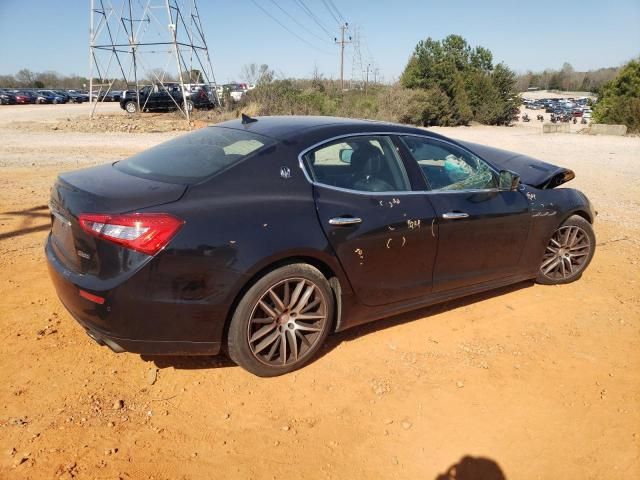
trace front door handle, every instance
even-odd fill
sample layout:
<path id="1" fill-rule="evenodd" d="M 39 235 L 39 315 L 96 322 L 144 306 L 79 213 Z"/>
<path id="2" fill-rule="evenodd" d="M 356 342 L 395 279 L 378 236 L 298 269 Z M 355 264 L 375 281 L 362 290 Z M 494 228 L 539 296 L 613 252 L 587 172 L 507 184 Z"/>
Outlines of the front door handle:
<path id="1" fill-rule="evenodd" d="M 329 220 L 329 224 L 333 225 L 342 226 L 349 225 L 358 224 L 362 222 L 362 219 L 357 217 L 352 217 L 342 216 L 340 217 L 336 217 L 332 218 Z"/>
<path id="2" fill-rule="evenodd" d="M 460 219 L 469 217 L 469 214 L 462 212 L 447 212 L 442 215 L 443 220 L 444 219 Z"/>

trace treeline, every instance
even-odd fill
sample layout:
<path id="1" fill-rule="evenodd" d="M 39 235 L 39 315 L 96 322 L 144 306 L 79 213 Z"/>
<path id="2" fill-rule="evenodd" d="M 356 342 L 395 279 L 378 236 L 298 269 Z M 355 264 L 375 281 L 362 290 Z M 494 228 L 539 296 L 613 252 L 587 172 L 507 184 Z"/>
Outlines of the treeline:
<path id="1" fill-rule="evenodd" d="M 375 119 L 426 126 L 441 125 L 464 125 L 472 121 L 501 125 L 510 123 L 520 101 L 515 87 L 516 75 L 503 64 L 494 65 L 491 52 L 483 47 L 471 48 L 461 36 L 452 35 L 441 41 L 429 39 L 419 42 L 407 65 L 399 83 L 392 85 L 370 85 L 367 91 L 359 90 L 341 92 L 338 82 L 323 79 L 317 72 L 311 80 L 271 80 L 258 82 L 258 86 L 248 93 L 240 108 L 257 115 L 278 114 L 329 115 Z"/>
<path id="2" fill-rule="evenodd" d="M 87 89 L 89 85 L 89 79 L 78 75 L 62 75 L 54 71 L 34 72 L 28 69 L 23 69 L 12 75 L 0 75 L 0 88 L 40 88 L 63 89 Z"/>
<path id="3" fill-rule="evenodd" d="M 585 72 L 575 71 L 571 64 L 565 62 L 560 70 L 547 69 L 542 72 L 535 72 L 529 71 L 517 77 L 517 88 L 519 92 L 524 92 L 533 87 L 545 90 L 577 91 L 586 92 L 599 93 L 603 86 L 608 82 L 615 78 L 620 71 L 620 67 L 616 67 L 602 68 Z"/>
<path id="4" fill-rule="evenodd" d="M 23 69 L 12 75 L 0 75 L 0 88 L 74 89 L 83 90 L 87 90 L 90 84 L 89 78 L 77 75 L 63 75 L 55 71 L 35 72 L 28 69 Z M 161 69 L 156 68 L 149 71 L 147 75 L 138 80 L 141 85 L 156 83 L 160 79 L 165 82 L 177 81 L 177 75 L 173 74 L 169 74 Z M 122 79 L 104 79 L 94 78 L 94 85 L 104 84 L 111 84 L 111 90 L 122 90 L 127 88 L 126 82 Z M 195 69 L 190 72 L 184 72 L 184 77 L 185 81 L 200 81 L 200 72 Z M 102 86 L 103 90 L 107 88 Z"/>

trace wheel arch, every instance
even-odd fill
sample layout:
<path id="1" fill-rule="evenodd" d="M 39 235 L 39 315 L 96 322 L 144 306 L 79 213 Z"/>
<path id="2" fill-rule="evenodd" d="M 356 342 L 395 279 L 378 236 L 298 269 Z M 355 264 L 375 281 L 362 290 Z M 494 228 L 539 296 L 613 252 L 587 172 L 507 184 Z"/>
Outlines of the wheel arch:
<path id="1" fill-rule="evenodd" d="M 233 299 L 227 312 L 224 324 L 222 339 L 223 344 L 226 345 L 229 326 L 239 302 L 249 289 L 261 278 L 272 271 L 285 266 L 300 263 L 308 264 L 318 269 L 327 280 L 334 295 L 335 304 L 333 325 L 331 331 L 338 331 L 341 325 L 342 315 L 342 294 L 344 289 L 350 289 L 346 279 L 339 270 L 339 265 L 331 266 L 328 261 L 307 253 L 292 254 L 273 259 L 264 265 L 257 266 L 247 279 L 238 290 Z"/>
<path id="2" fill-rule="evenodd" d="M 593 215 L 584 208 L 576 208 L 568 211 L 563 214 L 557 226 L 561 225 L 567 220 L 573 216 L 579 216 L 583 218 L 592 225 L 594 221 Z"/>

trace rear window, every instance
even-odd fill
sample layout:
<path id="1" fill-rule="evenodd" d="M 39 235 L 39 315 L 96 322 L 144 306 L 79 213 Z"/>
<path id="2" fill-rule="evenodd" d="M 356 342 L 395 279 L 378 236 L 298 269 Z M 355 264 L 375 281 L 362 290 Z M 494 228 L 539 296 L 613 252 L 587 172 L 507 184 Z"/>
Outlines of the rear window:
<path id="1" fill-rule="evenodd" d="M 267 137 L 243 131 L 217 127 L 208 127 L 180 137 L 148 149 L 127 159 L 114 164 L 114 168 L 127 174 L 164 182 L 186 184 L 193 184 L 220 172 L 246 158 L 266 146 L 273 145 L 275 141 Z"/>

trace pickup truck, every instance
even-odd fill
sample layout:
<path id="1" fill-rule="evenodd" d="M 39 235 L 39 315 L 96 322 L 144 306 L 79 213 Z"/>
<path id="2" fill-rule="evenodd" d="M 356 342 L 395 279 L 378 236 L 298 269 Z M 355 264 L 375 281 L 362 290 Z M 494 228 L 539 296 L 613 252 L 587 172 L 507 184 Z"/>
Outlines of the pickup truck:
<path id="1" fill-rule="evenodd" d="M 179 108 L 184 108 L 184 102 L 182 92 L 179 84 L 165 84 L 164 86 L 160 85 L 152 85 L 143 87 L 139 92 L 139 103 L 141 111 L 162 111 L 175 110 Z M 187 108 L 190 113 L 194 108 L 203 109 L 209 109 L 215 106 L 205 86 L 192 92 L 188 92 L 187 103 Z M 131 114 L 138 112 L 138 104 L 136 100 L 136 94 L 135 90 L 123 91 L 120 100 L 120 107 Z"/>

